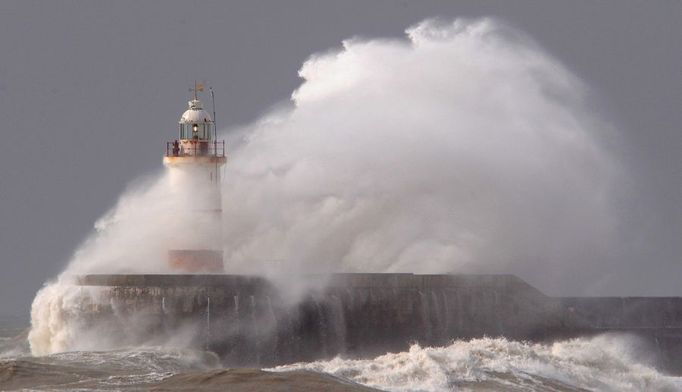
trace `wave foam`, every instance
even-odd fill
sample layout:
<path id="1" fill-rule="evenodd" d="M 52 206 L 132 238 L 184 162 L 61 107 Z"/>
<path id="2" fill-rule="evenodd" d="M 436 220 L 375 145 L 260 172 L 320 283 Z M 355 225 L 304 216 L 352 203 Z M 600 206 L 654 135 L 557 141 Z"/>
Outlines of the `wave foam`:
<path id="1" fill-rule="evenodd" d="M 664 375 L 651 366 L 640 362 L 636 357 L 634 338 L 618 335 L 604 335 L 592 338 L 581 338 L 546 344 L 540 344 L 512 341 L 502 338 L 485 338 L 468 341 L 454 341 L 450 346 L 427 348 L 414 345 L 407 352 L 391 353 L 367 360 L 337 359 L 281 366 L 272 370 L 287 371 L 298 369 L 312 370 L 346 378 L 371 387 L 393 391 L 507 390 L 514 391 L 579 391 L 588 390 L 625 392 L 630 391 L 678 391 L 682 389 L 682 378 Z"/>

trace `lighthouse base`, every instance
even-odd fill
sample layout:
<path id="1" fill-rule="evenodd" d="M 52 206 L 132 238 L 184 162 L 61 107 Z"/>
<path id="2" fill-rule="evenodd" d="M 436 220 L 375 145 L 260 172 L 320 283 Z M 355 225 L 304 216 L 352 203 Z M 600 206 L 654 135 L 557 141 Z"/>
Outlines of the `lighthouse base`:
<path id="1" fill-rule="evenodd" d="M 170 267 L 175 271 L 189 273 L 220 273 L 224 272 L 223 261 L 223 252 L 219 251 L 203 249 L 183 249 L 181 250 L 170 250 L 168 253 L 168 262 Z"/>

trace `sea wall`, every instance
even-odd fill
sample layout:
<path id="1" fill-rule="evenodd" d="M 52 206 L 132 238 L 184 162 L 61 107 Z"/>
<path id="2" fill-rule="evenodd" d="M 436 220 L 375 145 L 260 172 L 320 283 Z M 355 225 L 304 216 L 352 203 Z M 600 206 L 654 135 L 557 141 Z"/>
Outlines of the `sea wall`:
<path id="1" fill-rule="evenodd" d="M 84 320 L 94 323 L 109 319 L 106 325 L 128 342 L 133 337 L 172 336 L 179 331 L 191 331 L 193 343 L 217 352 L 229 366 L 263 366 L 333 357 L 338 354 L 361 357 L 406 350 L 411 343 L 426 345 L 442 345 L 453 339 L 465 339 L 484 336 L 504 336 L 508 338 L 540 341 L 613 331 L 633 332 L 658 345 L 666 359 L 682 354 L 682 298 L 551 298 L 512 275 L 335 274 L 330 276 L 307 276 L 310 281 L 325 281 L 324 288 L 309 291 L 292 304 L 277 287 L 263 278 L 237 275 L 87 275 L 78 277 L 78 285 L 99 287 L 100 299 L 84 309 Z"/>

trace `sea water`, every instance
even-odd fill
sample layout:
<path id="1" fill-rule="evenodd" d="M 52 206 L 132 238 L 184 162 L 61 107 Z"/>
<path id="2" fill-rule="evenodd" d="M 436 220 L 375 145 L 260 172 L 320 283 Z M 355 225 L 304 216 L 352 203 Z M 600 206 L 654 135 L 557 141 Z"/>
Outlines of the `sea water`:
<path id="1" fill-rule="evenodd" d="M 590 338 L 580 338 L 541 344 L 496 338 L 484 338 L 465 341 L 456 339 L 444 347 L 422 347 L 414 344 L 406 352 L 388 353 L 375 358 L 357 359 L 337 357 L 326 360 L 282 365 L 262 372 L 256 369 L 239 371 L 238 377 L 222 367 L 216 354 L 199 350 L 162 347 L 130 347 L 107 351 L 73 351 L 33 357 L 29 351 L 25 332 L 15 335 L 20 328 L 8 325 L 0 328 L 4 336 L 0 337 L 0 390 L 65 391 L 81 390 L 122 391 L 148 390 L 152 388 L 206 390 L 253 388 L 266 390 L 286 385 L 308 391 L 311 385 L 343 388 L 338 390 L 363 390 L 368 387 L 386 391 L 665 391 L 682 391 L 682 377 L 664 374 L 655 367 L 652 357 L 643 356 L 635 338 L 628 335 L 608 334 Z M 281 378 L 267 378 L 268 373 L 277 373 Z M 322 377 L 311 384 L 311 374 Z"/>

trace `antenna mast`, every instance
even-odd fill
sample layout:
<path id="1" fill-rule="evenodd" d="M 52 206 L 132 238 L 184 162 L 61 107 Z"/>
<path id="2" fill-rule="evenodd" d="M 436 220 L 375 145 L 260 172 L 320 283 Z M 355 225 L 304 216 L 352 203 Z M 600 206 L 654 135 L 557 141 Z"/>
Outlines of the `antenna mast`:
<path id="1" fill-rule="evenodd" d="M 217 140 L 217 133 L 216 118 L 215 99 L 214 95 L 214 91 L 212 87 L 209 87 L 210 92 L 212 101 L 212 105 L 214 129 L 214 140 Z"/>
<path id="2" fill-rule="evenodd" d="M 211 95 L 212 103 L 213 120 L 214 130 L 214 154 L 217 158 L 218 155 L 217 148 L 217 126 L 216 119 L 215 98 L 214 91 L 211 85 L 209 89 Z M 219 167 L 216 159 L 216 168 L 215 166 L 216 174 L 216 187 L 220 187 L 218 179 L 219 178 L 218 173 Z M 224 148 L 224 143 L 223 146 L 223 154 L 225 153 Z"/>

